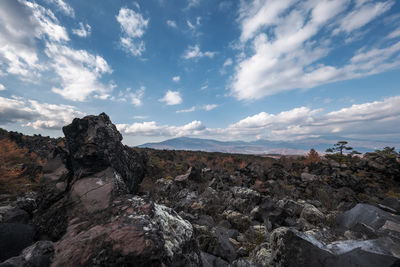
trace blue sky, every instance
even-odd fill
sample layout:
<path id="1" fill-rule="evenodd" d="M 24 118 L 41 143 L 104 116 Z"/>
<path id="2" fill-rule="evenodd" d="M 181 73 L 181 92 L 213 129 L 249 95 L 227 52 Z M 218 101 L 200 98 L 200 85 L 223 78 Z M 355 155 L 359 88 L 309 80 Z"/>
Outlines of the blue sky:
<path id="1" fill-rule="evenodd" d="M 292 140 L 316 136 L 336 135 L 351 138 L 399 142 L 400 122 L 400 5 L 399 1 L 339 0 L 266 0 L 244 1 L 186 0 L 106 1 L 84 0 L 1 0 L 0 5 L 0 127 L 30 134 L 37 133 L 54 136 L 62 136 L 61 128 L 75 117 L 106 112 L 122 133 L 126 144 L 133 145 L 180 136 L 189 136 L 222 140 Z"/>

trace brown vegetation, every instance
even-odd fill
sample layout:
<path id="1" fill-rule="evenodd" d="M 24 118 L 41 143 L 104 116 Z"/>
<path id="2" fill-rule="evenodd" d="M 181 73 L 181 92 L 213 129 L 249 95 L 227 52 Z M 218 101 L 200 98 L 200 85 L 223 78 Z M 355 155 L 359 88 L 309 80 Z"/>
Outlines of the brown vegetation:
<path id="1" fill-rule="evenodd" d="M 149 161 L 148 175 L 154 179 L 165 178 L 169 176 L 174 177 L 185 173 L 189 167 L 194 167 L 199 169 L 208 168 L 225 170 L 231 173 L 238 169 L 242 169 L 251 164 L 258 164 L 264 169 L 268 169 L 276 160 L 271 158 L 252 155 L 238 154 L 232 154 L 216 152 L 187 151 L 169 150 L 162 150 L 135 148 L 134 149 L 138 151 L 143 151 L 148 155 Z"/>
<path id="2" fill-rule="evenodd" d="M 321 158 L 316 150 L 313 149 L 312 148 L 306 156 L 305 161 L 304 159 L 304 164 L 309 165 L 307 164 L 317 163 L 321 162 Z"/>
<path id="3" fill-rule="evenodd" d="M 41 167 L 43 164 L 42 160 L 33 152 L 29 153 L 27 149 L 18 147 L 16 143 L 7 138 L 0 139 L 0 194 L 8 194 L 16 196 L 33 190 L 37 184 L 37 179 L 40 174 Z"/>

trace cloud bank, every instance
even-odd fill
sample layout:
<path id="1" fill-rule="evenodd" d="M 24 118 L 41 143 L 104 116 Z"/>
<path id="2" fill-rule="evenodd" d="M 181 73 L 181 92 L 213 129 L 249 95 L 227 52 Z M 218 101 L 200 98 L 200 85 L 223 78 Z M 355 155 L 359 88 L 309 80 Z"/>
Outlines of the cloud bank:
<path id="1" fill-rule="evenodd" d="M 343 60 L 344 64 L 330 64 L 320 62 L 341 44 L 353 41 L 353 37 L 363 30 L 366 25 L 377 19 L 393 7 L 395 1 L 361 1 L 339 0 L 304 1 L 286 0 L 277 1 L 271 0 L 260 0 L 256 1 L 241 1 L 238 20 L 241 30 L 241 34 L 237 45 L 240 49 L 240 60 L 231 79 L 230 86 L 232 95 L 240 100 L 252 100 L 290 90 L 311 88 L 320 85 L 337 81 L 358 78 L 386 71 L 400 66 L 400 42 L 375 42 L 356 49 L 351 55 Z"/>

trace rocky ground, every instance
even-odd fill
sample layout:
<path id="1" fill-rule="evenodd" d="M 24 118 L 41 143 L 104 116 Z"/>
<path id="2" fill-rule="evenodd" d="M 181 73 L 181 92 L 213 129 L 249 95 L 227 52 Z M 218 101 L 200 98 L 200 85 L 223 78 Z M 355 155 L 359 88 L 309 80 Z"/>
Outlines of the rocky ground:
<path id="1" fill-rule="evenodd" d="M 14 133 L 12 140 L 27 153 L 36 151 L 46 162 L 40 172 L 40 184 L 17 198 L 3 197 L 0 203 L 0 266 L 400 266 L 400 164 L 397 152 L 387 150 L 356 157 L 349 156 L 324 158 L 315 157 L 273 159 L 251 156 L 196 152 L 161 151 L 129 148 L 121 143 L 122 137 L 105 113 L 76 120 L 63 128 L 65 139 L 48 139 L 36 136 L 34 140 Z M 2 137 L 10 139 L 6 132 L 2 132 Z"/>

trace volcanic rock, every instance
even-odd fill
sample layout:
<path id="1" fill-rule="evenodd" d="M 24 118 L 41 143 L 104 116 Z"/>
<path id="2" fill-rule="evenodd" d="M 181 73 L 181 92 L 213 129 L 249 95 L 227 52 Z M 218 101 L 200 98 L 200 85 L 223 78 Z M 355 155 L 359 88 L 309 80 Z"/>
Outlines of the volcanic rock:
<path id="1" fill-rule="evenodd" d="M 56 250 L 52 266 L 59 266 L 69 265 L 77 266 L 154 266 L 160 266 L 164 264 L 168 266 L 199 266 L 200 256 L 194 237 L 194 230 L 190 223 L 182 218 L 171 209 L 140 197 L 126 195 L 114 200 L 113 205 L 96 216 L 95 223 L 89 218 L 80 217 L 70 221 L 67 232 L 55 246 Z"/>
<path id="2" fill-rule="evenodd" d="M 325 217 L 323 213 L 314 206 L 310 204 L 306 204 L 303 209 L 301 213 L 300 217 L 304 219 L 308 222 L 313 224 L 317 224 L 322 223 L 325 219 Z"/>
<path id="3" fill-rule="evenodd" d="M 389 213 L 369 204 L 362 204 L 360 203 L 350 210 L 338 216 L 337 220 L 339 225 L 340 226 L 348 229 L 354 226 L 359 223 L 362 223 L 371 227 L 376 230 L 380 228 L 388 221 L 392 221 L 396 223 L 400 223 L 400 216 Z"/>
<path id="4" fill-rule="evenodd" d="M 0 267 L 26 267 L 24 266 L 31 267 L 40 267 L 49 266 L 51 262 L 54 252 L 54 246 L 52 242 L 48 241 L 39 241 L 27 248 L 22 251 L 21 255 L 16 257 L 11 258 L 4 262 L 0 264 Z"/>
<path id="5" fill-rule="evenodd" d="M 326 245 L 313 237 L 290 228 L 286 228 L 282 227 L 275 230 L 271 235 L 271 242 L 272 256 L 269 264 L 273 266 L 324 266 L 328 267 L 339 266 L 347 267 L 354 266 L 363 266 L 367 267 L 380 266 L 390 266 L 398 260 L 400 246 L 389 238 L 384 238 L 362 241 L 355 241 L 353 240 L 333 242 Z"/>
<path id="6" fill-rule="evenodd" d="M 122 137 L 107 115 L 103 113 L 98 116 L 88 116 L 81 119 L 76 119 L 69 125 L 63 128 L 66 138 L 68 150 L 56 149 L 47 164 L 41 181 L 43 194 L 39 197 L 39 207 L 34 220 L 41 236 L 51 238 L 55 243 L 55 251 L 51 266 L 200 266 L 200 252 L 196 242 L 192 225 L 181 217 L 172 209 L 156 203 L 149 199 L 129 194 L 137 192 L 139 184 L 142 180 L 145 172 L 146 157 L 121 143 Z"/>
<path id="7" fill-rule="evenodd" d="M 97 116 L 87 116 L 81 119 L 75 118 L 71 124 L 64 127 L 63 128 L 72 165 L 72 170 L 74 175 L 74 179 L 80 179 L 99 172 L 103 171 L 111 166 L 122 179 L 130 193 L 135 193 L 138 189 L 138 185 L 143 179 L 145 170 L 144 166 L 146 161 L 145 156 L 138 153 L 121 143 L 122 137 L 121 135 L 104 112 Z"/>
<path id="8" fill-rule="evenodd" d="M 23 249 L 32 244 L 35 234 L 34 227 L 26 224 L 16 223 L 1 223 L 0 226 L 0 262 L 1 262 L 11 257 L 17 256 Z"/>

